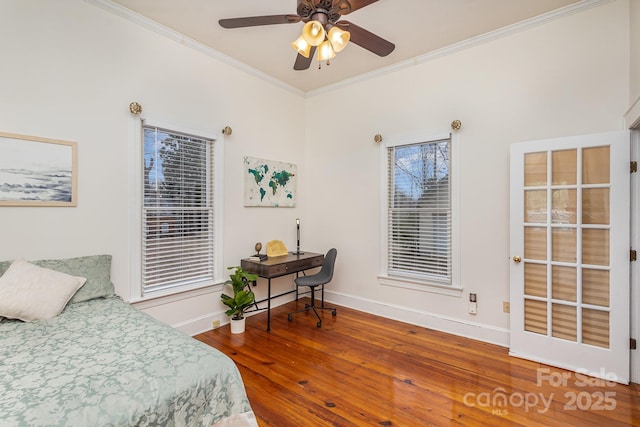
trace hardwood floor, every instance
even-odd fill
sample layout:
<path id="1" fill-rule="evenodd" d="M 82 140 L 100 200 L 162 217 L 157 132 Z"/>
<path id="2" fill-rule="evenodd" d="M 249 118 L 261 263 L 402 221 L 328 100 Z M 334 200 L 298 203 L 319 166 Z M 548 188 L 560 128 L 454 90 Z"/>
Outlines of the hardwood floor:
<path id="1" fill-rule="evenodd" d="M 242 375 L 250 402 L 261 427 L 314 426 L 511 426 L 617 426 L 640 425 L 640 386 L 636 384 L 630 386 L 608 383 L 537 363 L 508 356 L 506 348 L 427 329 L 340 307 L 336 317 L 323 310 L 323 327 L 317 329 L 315 315 L 306 313 L 295 314 L 293 322 L 288 322 L 286 313 L 302 307 L 304 299 L 271 310 L 272 331 L 266 332 L 266 312 L 247 318 L 247 329 L 244 334 L 232 335 L 227 325 L 194 337 L 225 353 L 235 361 Z"/>

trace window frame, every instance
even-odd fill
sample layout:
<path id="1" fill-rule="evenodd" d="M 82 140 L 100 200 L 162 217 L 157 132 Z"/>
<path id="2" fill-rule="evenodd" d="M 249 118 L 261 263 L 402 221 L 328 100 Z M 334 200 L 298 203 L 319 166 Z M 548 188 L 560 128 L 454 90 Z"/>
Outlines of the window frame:
<path id="1" fill-rule="evenodd" d="M 219 127 L 211 127 L 201 128 L 146 116 L 137 118 L 130 127 L 130 143 L 129 157 L 130 199 L 131 200 L 129 229 L 130 243 L 129 249 L 130 269 L 130 295 L 129 302 L 134 303 L 164 297 L 182 299 L 187 291 L 190 294 L 211 288 L 220 289 L 225 280 L 223 269 L 223 204 L 224 196 L 223 192 L 224 162 L 224 135 L 218 131 Z M 208 140 L 212 140 L 213 160 L 210 170 L 212 175 L 213 209 L 213 271 L 214 276 L 212 280 L 196 283 L 173 286 L 166 289 L 145 290 L 142 281 L 143 244 L 144 172 L 143 162 L 144 140 L 144 127 L 152 127 Z"/>
<path id="2" fill-rule="evenodd" d="M 440 132 L 429 133 L 423 132 L 412 135 L 400 136 L 383 141 L 380 145 L 380 169 L 381 173 L 380 182 L 380 227 L 379 231 L 380 239 L 379 266 L 378 282 L 382 285 L 460 297 L 463 290 L 460 283 L 459 209 L 460 191 L 459 187 L 460 139 L 456 133 Z M 388 234 L 389 220 L 389 176 L 390 170 L 387 154 L 389 148 L 405 146 L 439 141 L 450 139 L 449 153 L 450 159 L 449 173 L 451 209 L 451 283 L 449 284 L 427 278 L 394 276 L 389 274 L 388 264 L 389 238 Z"/>

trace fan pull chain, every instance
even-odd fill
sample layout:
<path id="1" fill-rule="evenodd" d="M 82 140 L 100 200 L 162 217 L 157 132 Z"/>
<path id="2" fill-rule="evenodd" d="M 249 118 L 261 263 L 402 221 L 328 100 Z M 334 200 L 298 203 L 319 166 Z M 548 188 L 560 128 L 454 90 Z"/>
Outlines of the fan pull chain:
<path id="1" fill-rule="evenodd" d="M 318 61 L 318 69 L 321 69 L 321 61 Z M 330 60 L 327 60 L 326 65 L 328 66 L 332 65 L 330 63 Z"/>

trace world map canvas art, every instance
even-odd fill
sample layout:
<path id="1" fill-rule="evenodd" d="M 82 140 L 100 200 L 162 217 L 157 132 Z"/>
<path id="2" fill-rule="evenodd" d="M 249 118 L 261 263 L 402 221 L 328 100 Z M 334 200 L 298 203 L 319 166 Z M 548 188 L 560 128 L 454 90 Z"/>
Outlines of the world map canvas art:
<path id="1" fill-rule="evenodd" d="M 281 207 L 295 207 L 296 201 L 297 169 L 296 164 L 262 159 L 245 156 L 243 168 L 245 189 L 244 190 L 244 206 Z"/>

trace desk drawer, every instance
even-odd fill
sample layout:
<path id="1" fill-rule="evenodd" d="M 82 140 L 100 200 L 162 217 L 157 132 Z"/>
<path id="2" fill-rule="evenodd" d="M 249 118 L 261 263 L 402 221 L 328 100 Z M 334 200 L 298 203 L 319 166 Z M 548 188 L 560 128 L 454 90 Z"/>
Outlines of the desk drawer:
<path id="1" fill-rule="evenodd" d="M 286 271 L 291 273 L 305 270 L 320 266 L 323 264 L 323 259 L 322 255 L 317 257 L 289 262 L 286 266 L 287 270 Z"/>
<path id="2" fill-rule="evenodd" d="M 246 271 L 257 274 L 261 277 L 268 278 L 272 278 L 294 273 L 313 268 L 322 266 L 324 258 L 324 256 L 320 254 L 316 256 L 311 256 L 307 258 L 299 259 L 290 259 L 294 257 L 292 255 L 287 259 L 283 259 L 280 263 L 277 258 L 270 259 L 262 262 L 257 262 L 245 260 L 241 260 L 241 266 Z"/>
<path id="3" fill-rule="evenodd" d="M 261 277 L 267 277 L 269 272 L 268 266 L 260 263 L 243 259 L 241 262 L 241 268 L 247 272 L 259 275 Z"/>
<path id="4" fill-rule="evenodd" d="M 279 264 L 277 265 L 273 265 L 268 267 L 267 271 L 267 275 L 270 276 L 277 276 L 284 275 L 288 273 L 288 265 L 284 264 Z"/>
<path id="5" fill-rule="evenodd" d="M 288 274 L 296 271 L 291 269 L 290 264 L 286 264 L 284 263 L 271 265 L 267 264 L 243 260 L 241 262 L 241 266 L 244 270 L 258 275 L 265 278 L 276 277 Z"/>
<path id="6" fill-rule="evenodd" d="M 290 274 L 317 267 L 322 265 L 323 261 L 323 257 L 314 257 L 314 258 L 292 261 L 286 263 L 274 265 L 268 267 L 268 275 L 273 277 L 288 274 Z"/>

